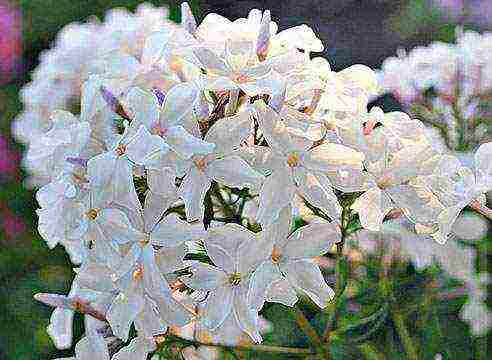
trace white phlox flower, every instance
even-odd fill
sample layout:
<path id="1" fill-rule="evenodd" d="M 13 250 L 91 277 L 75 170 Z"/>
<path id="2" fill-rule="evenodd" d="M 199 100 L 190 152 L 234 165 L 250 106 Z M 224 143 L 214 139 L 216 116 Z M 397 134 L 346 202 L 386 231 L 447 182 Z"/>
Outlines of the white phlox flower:
<path id="1" fill-rule="evenodd" d="M 314 221 L 290 234 L 289 233 L 292 218 L 290 206 L 286 206 L 281 212 L 278 221 L 260 235 L 263 242 L 269 245 L 257 255 L 257 260 L 260 256 L 259 265 L 252 275 L 248 295 L 248 300 L 252 309 L 260 310 L 266 301 L 278 302 L 292 307 L 297 301 L 296 290 L 308 296 L 316 305 L 322 308 L 326 307 L 335 294 L 333 290 L 327 285 L 317 264 L 312 261 L 314 257 L 322 255 L 330 250 L 332 245 L 340 241 L 341 235 L 339 226 L 334 222 Z"/>
<path id="2" fill-rule="evenodd" d="M 269 252 L 268 244 L 262 239 L 246 229 L 236 224 L 227 224 L 221 227 L 209 229 L 205 242 L 205 246 L 210 257 L 215 266 L 199 263 L 192 267 L 192 277 L 182 279 L 190 287 L 197 290 L 204 290 L 209 292 L 207 298 L 203 314 L 199 319 L 204 326 L 213 332 L 221 327 L 229 317 L 241 330 L 249 335 L 254 342 L 262 342 L 258 327 L 258 315 L 256 309 L 251 309 L 247 301 L 247 297 L 251 275 L 261 260 L 261 254 Z"/>

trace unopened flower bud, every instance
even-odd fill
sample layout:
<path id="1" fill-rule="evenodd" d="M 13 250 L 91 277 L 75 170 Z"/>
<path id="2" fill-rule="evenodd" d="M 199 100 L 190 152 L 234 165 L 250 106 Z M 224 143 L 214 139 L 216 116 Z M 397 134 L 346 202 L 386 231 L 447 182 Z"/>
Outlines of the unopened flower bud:
<path id="1" fill-rule="evenodd" d="M 259 61 L 263 61 L 266 59 L 268 51 L 270 39 L 270 26 L 271 18 L 270 11 L 266 10 L 263 14 L 261 22 L 260 29 L 258 35 L 256 51 Z"/>
<path id="2" fill-rule="evenodd" d="M 107 89 L 104 85 L 101 85 L 100 90 L 102 96 L 105 101 L 114 113 L 115 113 L 119 115 L 123 118 L 127 120 L 131 120 L 130 116 L 128 115 L 124 109 L 122 104 L 121 103 L 112 92 Z"/>
<path id="3" fill-rule="evenodd" d="M 194 16 L 188 3 L 184 1 L 181 5 L 181 13 L 182 21 L 181 23 L 185 30 L 189 32 L 190 34 L 194 34 L 196 32 L 197 28 L 197 24 Z"/>

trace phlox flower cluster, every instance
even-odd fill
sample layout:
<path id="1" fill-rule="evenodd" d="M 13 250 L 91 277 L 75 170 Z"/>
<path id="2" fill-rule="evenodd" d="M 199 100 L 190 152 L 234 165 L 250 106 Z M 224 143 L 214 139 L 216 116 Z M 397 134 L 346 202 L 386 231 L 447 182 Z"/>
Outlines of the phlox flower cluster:
<path id="1" fill-rule="evenodd" d="M 78 112 L 80 107 L 81 85 L 92 74 L 104 71 L 103 61 L 113 52 L 117 52 L 141 57 L 144 39 L 151 33 L 160 29 L 165 25 L 170 27 L 170 23 L 167 19 L 168 12 L 167 8 L 156 8 L 149 4 L 145 3 L 137 7 L 135 13 L 128 12 L 126 9 L 118 8 L 108 11 L 103 21 L 93 18 L 85 23 L 72 23 L 66 26 L 59 32 L 52 48 L 42 52 L 39 60 L 39 64 L 31 75 L 32 79 L 21 91 L 21 100 L 23 104 L 23 111 L 18 115 L 13 124 L 12 131 L 17 140 L 26 144 L 52 127 L 50 115 L 54 110 L 65 110 Z M 36 166 L 31 164 L 28 159 L 24 159 L 24 166 L 31 175 L 28 182 L 31 187 L 45 184 L 48 180 L 44 175 L 38 174 Z"/>
<path id="2" fill-rule="evenodd" d="M 434 42 L 427 46 L 417 47 L 407 52 L 401 48 L 396 57 L 390 57 L 384 61 L 378 75 L 383 93 L 391 93 L 401 102 L 408 111 L 414 113 L 426 123 L 435 127 L 439 130 L 449 148 L 462 151 L 472 149 L 478 144 L 490 141 L 492 135 L 490 129 L 492 78 L 492 33 L 479 33 L 458 28 L 456 32 L 456 43 Z"/>
<path id="3" fill-rule="evenodd" d="M 163 22 L 153 31 L 139 33 L 140 51 L 131 52 L 125 47 L 107 47 L 108 52 L 97 57 L 97 70 L 88 70 L 80 88 L 80 114 L 58 109 L 38 117 L 37 135 L 30 139 L 26 160 L 32 170 L 47 181 L 35 194 L 40 207 L 38 229 L 48 246 L 64 245 L 75 267 L 75 277 L 69 295 L 38 294 L 36 298 L 55 307 L 48 330 L 57 347 L 71 347 L 73 311 L 85 313 L 85 335 L 75 346 L 75 359 L 145 359 L 167 337 L 192 324 L 197 337 L 207 343 L 234 345 L 245 341 L 260 343 L 262 339 L 259 314 L 266 302 L 276 302 L 291 307 L 304 295 L 320 308 L 325 308 L 336 294 L 322 274 L 315 258 L 327 253 L 336 244 L 343 244 L 348 226 L 348 214 L 357 214 L 364 229 L 381 232 L 383 222 L 392 209 L 400 209 L 416 233 L 444 245 L 458 214 L 465 206 L 483 207 L 483 194 L 492 188 L 492 142 L 478 148 L 473 168 L 463 167 L 456 158 L 439 153 L 428 138 L 421 122 L 401 112 L 386 113 L 377 108 L 367 111 L 368 100 L 378 92 L 375 72 L 360 64 L 338 72 L 332 71 L 327 60 L 311 55 L 324 47 L 309 26 L 301 25 L 279 32 L 268 11 L 252 10 L 247 17 L 231 21 L 219 15 L 209 13 L 198 26 L 187 4 L 183 4 L 181 26 Z M 294 228 L 293 221 L 301 203 L 315 210 L 317 215 L 306 225 Z"/>

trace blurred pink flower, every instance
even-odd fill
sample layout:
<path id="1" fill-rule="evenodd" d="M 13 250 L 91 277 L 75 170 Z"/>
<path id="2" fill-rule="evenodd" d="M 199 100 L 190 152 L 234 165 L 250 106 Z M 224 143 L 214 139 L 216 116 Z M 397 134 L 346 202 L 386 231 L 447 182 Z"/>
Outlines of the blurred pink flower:
<path id="1" fill-rule="evenodd" d="M 432 3 L 443 11 L 444 15 L 451 18 L 458 19 L 464 19 L 465 21 L 469 21 L 483 25 L 492 23 L 492 0 L 432 0 Z"/>
<path id="2" fill-rule="evenodd" d="M 20 217 L 14 214 L 5 204 L 0 202 L 0 215 L 1 219 L 0 224 L 0 233 L 3 233 L 5 240 L 10 240 L 15 238 L 23 234 L 26 230 L 26 226 Z"/>
<path id="3" fill-rule="evenodd" d="M 4 0 L 0 0 L 0 80 L 0 84 L 4 83 L 10 80 L 16 69 L 19 64 L 21 53 L 21 42 L 22 38 L 21 25 L 21 17 L 20 11 L 13 6 L 9 1 Z"/>
<path id="4" fill-rule="evenodd" d="M 5 177 L 16 177 L 20 174 L 18 172 L 19 166 L 19 161 L 20 157 L 19 154 L 13 151 L 9 148 L 7 139 L 4 136 L 0 135 L 0 181 Z"/>

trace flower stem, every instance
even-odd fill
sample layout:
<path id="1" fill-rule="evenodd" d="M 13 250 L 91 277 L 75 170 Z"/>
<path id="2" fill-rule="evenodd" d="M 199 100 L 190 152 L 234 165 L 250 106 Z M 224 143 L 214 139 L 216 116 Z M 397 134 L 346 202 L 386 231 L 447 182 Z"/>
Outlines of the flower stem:
<path id="1" fill-rule="evenodd" d="M 301 329 L 309 338 L 314 347 L 318 349 L 322 348 L 323 344 L 319 336 L 316 331 L 311 325 L 300 308 L 296 306 L 293 308 L 295 311 L 295 318 L 297 323 Z"/>
<path id="2" fill-rule="evenodd" d="M 303 356 L 313 354 L 315 353 L 311 349 L 303 348 L 286 347 L 278 346 L 263 345 L 251 344 L 239 344 L 234 346 L 209 342 L 203 342 L 195 340 L 186 339 L 173 335 L 171 336 L 166 336 L 165 339 L 171 341 L 175 341 L 183 343 L 186 345 L 205 346 L 220 347 L 226 349 L 233 349 L 251 351 L 262 352 L 279 353 L 297 355 Z"/>
<path id="3" fill-rule="evenodd" d="M 402 342 L 404 348 L 407 355 L 410 360 L 417 360 L 419 359 L 417 350 L 409 333 L 404 321 L 404 317 L 397 310 L 393 309 L 391 313 L 392 313 L 392 317 L 398 334 Z"/>
<path id="4" fill-rule="evenodd" d="M 332 332 L 337 313 L 337 309 L 340 303 L 342 295 L 345 289 L 346 282 L 344 278 L 344 274 L 341 270 L 343 257 L 343 249 L 346 236 L 346 228 L 348 227 L 350 211 L 348 207 L 344 207 L 342 210 L 341 221 L 341 241 L 336 244 L 337 251 L 336 254 L 336 267 L 335 269 L 336 273 L 335 296 L 334 301 L 329 304 L 328 308 L 328 312 L 330 313 L 323 336 L 323 340 L 327 343 L 327 348 L 329 348 L 330 334 Z"/>
<path id="5" fill-rule="evenodd" d="M 385 356 L 381 353 L 373 346 L 369 343 L 365 343 L 358 346 L 359 349 L 366 359 L 371 360 L 384 360 Z"/>

